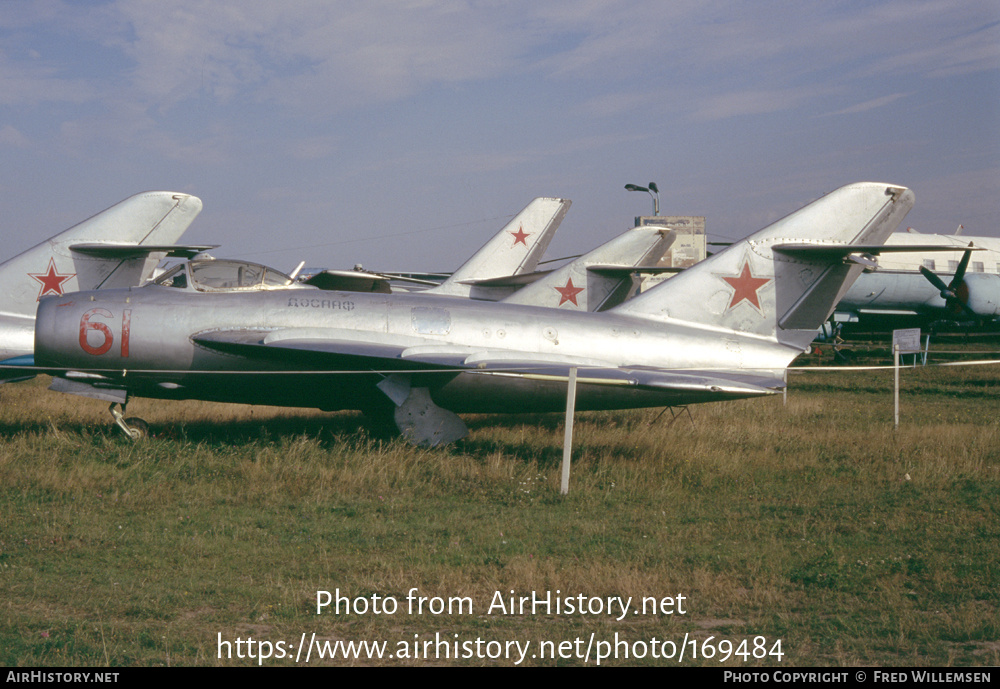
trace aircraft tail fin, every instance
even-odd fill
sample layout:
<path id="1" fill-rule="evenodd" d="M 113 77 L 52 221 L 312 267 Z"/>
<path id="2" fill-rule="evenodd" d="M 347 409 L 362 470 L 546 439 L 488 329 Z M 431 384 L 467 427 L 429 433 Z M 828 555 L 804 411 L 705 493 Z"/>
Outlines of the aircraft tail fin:
<path id="1" fill-rule="evenodd" d="M 842 296 L 865 267 L 875 264 L 868 254 L 872 245 L 881 245 L 909 211 L 915 199 L 912 191 L 904 187 L 878 183 L 859 183 L 842 187 L 690 268 L 614 309 L 616 313 L 661 321 L 684 322 L 701 327 L 775 339 L 781 343 L 800 348 L 807 346 Z"/>
<path id="2" fill-rule="evenodd" d="M 654 266 L 673 242 L 675 237 L 674 231 L 665 226 L 643 226 L 629 230 L 594 250 L 524 287 L 501 301 L 505 303 L 546 306 L 565 310 L 602 311 L 620 303 L 632 292 L 634 275 L 639 267 Z"/>
<path id="3" fill-rule="evenodd" d="M 536 198 L 518 214 L 499 232 L 444 282 L 440 286 L 427 290 L 427 294 L 449 295 L 475 298 L 476 281 L 523 274 L 534 271 L 569 208 L 571 201 L 558 198 Z"/>
<path id="4" fill-rule="evenodd" d="M 196 247 L 182 247 L 174 244 L 202 209 L 202 201 L 195 196 L 173 192 L 147 192 L 135 195 L 0 264 L 0 294 L 4 295 L 0 310 L 4 333 L 0 343 L 0 352 L 12 355 L 30 353 L 33 347 L 33 324 L 38 301 L 45 296 L 106 287 L 125 287 L 139 284 L 149 276 L 161 258 L 168 253 Z"/>

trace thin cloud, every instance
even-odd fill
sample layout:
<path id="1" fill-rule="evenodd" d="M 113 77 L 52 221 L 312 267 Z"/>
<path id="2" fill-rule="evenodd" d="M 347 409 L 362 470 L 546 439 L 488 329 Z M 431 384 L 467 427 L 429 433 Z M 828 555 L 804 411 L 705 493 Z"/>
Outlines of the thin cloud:
<path id="1" fill-rule="evenodd" d="M 0 128 L 0 147 L 5 148 L 26 149 L 31 146 L 30 140 L 23 134 L 15 128 L 9 124 Z"/>
<path id="2" fill-rule="evenodd" d="M 797 107 L 805 101 L 817 95 L 826 89 L 786 88 L 788 89 L 766 89 L 737 91 L 722 93 L 701 98 L 697 107 L 692 114 L 692 119 L 700 121 L 722 120 L 737 117 L 759 115 L 786 111 Z"/>
<path id="3" fill-rule="evenodd" d="M 912 92 L 908 93 L 896 93 L 870 100 L 853 106 L 829 113 L 825 116 L 835 116 L 861 113 L 883 107 L 900 99 L 912 95 Z"/>

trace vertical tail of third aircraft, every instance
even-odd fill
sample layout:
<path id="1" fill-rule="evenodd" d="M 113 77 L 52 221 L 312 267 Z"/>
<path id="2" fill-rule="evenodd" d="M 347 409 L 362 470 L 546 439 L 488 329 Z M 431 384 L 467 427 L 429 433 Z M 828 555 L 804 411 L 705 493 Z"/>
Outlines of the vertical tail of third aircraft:
<path id="1" fill-rule="evenodd" d="M 617 313 L 666 322 L 674 322 L 771 339 L 795 347 L 806 347 L 847 289 L 870 261 L 866 249 L 883 244 L 914 204 L 913 192 L 903 187 L 877 183 L 861 183 L 843 186 L 613 310 Z"/>
<path id="2" fill-rule="evenodd" d="M 570 200 L 556 198 L 536 198 L 516 216 L 484 246 L 439 286 L 427 291 L 428 294 L 472 297 L 474 283 L 478 281 L 524 274 L 534 271 L 570 206 Z"/>

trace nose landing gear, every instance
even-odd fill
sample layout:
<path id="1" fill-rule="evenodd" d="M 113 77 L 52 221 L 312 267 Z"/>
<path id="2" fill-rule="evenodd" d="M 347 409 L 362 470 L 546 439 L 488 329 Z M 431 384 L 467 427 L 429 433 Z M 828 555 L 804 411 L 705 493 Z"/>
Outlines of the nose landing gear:
<path id="1" fill-rule="evenodd" d="M 116 424 L 128 437 L 134 441 L 143 440 L 149 438 L 149 424 L 142 419 L 135 417 L 125 418 L 126 405 L 115 402 L 112 402 L 109 407 L 110 412 L 114 418 Z"/>

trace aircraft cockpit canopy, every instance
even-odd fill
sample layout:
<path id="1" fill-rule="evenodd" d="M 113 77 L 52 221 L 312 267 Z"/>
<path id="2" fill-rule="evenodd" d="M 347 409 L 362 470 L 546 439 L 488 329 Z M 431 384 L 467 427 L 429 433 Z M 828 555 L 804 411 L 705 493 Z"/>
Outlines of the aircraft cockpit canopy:
<path id="1" fill-rule="evenodd" d="M 211 259 L 207 260 L 198 259 L 179 264 L 154 280 L 153 283 L 161 286 L 187 289 L 189 285 L 198 291 L 211 292 L 229 292 L 263 290 L 291 287 L 295 284 L 292 278 L 285 274 L 265 266 L 244 261 Z"/>

